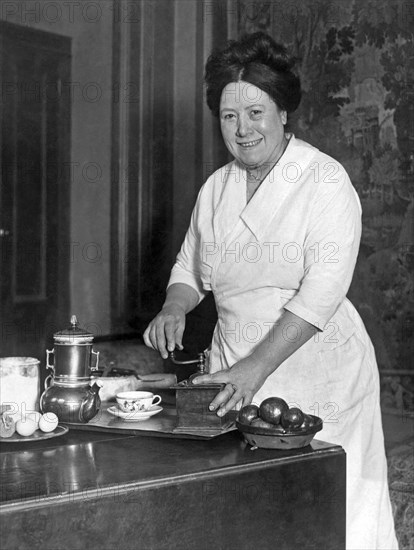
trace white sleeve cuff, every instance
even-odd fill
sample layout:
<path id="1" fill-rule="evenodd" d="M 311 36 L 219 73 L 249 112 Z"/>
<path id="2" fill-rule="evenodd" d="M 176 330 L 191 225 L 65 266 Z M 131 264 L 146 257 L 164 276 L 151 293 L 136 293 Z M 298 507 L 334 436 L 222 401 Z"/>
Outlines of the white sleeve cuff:
<path id="1" fill-rule="evenodd" d="M 300 304 L 292 300 L 284 306 L 284 309 L 296 315 L 307 322 L 316 327 L 319 331 L 323 331 L 328 323 L 329 319 L 325 319 L 319 316 L 312 311 L 304 307 Z"/>
<path id="2" fill-rule="evenodd" d="M 198 304 L 202 301 L 208 293 L 202 286 L 201 281 L 197 274 L 184 269 L 177 263 L 173 266 L 167 288 L 173 284 L 178 283 L 186 284 L 195 290 L 198 296 Z"/>

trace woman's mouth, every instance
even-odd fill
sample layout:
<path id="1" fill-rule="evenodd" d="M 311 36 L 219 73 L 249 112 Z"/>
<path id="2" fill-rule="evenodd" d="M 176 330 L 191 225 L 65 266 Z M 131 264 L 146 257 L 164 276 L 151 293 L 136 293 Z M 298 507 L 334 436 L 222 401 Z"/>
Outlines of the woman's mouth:
<path id="1" fill-rule="evenodd" d="M 238 142 L 238 145 L 242 147 L 243 148 L 251 148 L 259 144 L 262 140 L 262 138 L 260 138 L 260 139 L 247 142 Z"/>

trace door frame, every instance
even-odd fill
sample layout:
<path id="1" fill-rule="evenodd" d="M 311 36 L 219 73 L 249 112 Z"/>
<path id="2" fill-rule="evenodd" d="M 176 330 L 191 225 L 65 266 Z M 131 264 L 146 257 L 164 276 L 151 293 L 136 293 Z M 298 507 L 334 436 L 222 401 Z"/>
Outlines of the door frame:
<path id="1" fill-rule="evenodd" d="M 71 158 L 71 109 L 70 86 L 62 86 L 62 83 L 69 83 L 71 78 L 71 62 L 72 38 L 4 21 L 0 21 L 0 43 L 3 51 L 2 55 L 7 55 L 5 44 L 19 43 L 30 49 L 34 48 L 52 53 L 58 57 L 57 70 L 60 90 L 65 89 L 66 97 L 62 92 L 61 99 L 58 103 L 58 157 L 56 161 L 58 167 L 69 167 Z M 48 327 L 46 335 L 46 327 L 39 327 L 39 340 L 46 340 L 51 337 L 52 327 L 58 327 L 67 321 L 70 302 L 70 213 L 71 209 L 70 198 L 70 170 L 58 169 L 58 200 L 56 205 L 57 213 L 57 226 L 56 249 L 46 260 L 46 267 L 53 261 L 56 265 L 56 274 L 57 280 L 52 293 L 53 305 L 46 304 L 47 312 L 45 323 Z M 0 321 L 4 327 L 5 317 L 13 312 L 6 312 L 0 307 Z M 0 226 L 3 227 L 3 217 L 5 213 L 0 210 Z M 48 290 L 46 296 L 46 303 L 50 300 Z M 23 347 L 19 353 L 24 353 Z M 4 107 L 0 105 L 1 112 Z M 0 136 L 0 144 L 2 135 L 1 131 Z"/>

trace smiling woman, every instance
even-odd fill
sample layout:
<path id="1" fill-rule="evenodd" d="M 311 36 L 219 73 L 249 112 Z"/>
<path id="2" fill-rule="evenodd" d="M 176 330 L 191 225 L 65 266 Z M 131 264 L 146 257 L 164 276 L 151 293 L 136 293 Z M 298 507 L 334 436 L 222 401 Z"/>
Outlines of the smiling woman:
<path id="1" fill-rule="evenodd" d="M 294 61 L 288 54 L 284 47 L 273 42 L 269 44 L 263 36 L 256 36 L 256 42 L 244 43 L 243 51 L 237 47 L 230 46 L 224 53 L 220 51 L 212 54 L 206 64 L 205 79 L 207 87 L 206 96 L 208 105 L 214 114 L 220 117 L 221 130 L 225 144 L 232 155 L 246 167 L 248 176 L 252 180 L 247 190 L 248 200 L 263 179 L 280 158 L 286 148 L 288 141 L 284 129 L 288 113 L 293 112 L 299 106 L 301 95 L 300 80 L 293 71 Z M 249 57 L 253 60 L 247 64 L 242 61 Z"/>
<path id="2" fill-rule="evenodd" d="M 344 448 L 347 454 L 347 550 L 397 549 L 386 475 L 386 463 L 380 412 L 378 371 L 371 342 L 359 315 L 346 296 L 353 275 L 361 233 L 361 209 L 358 197 L 344 168 L 335 160 L 284 130 L 288 114 L 297 108 L 300 98 L 299 78 L 293 73 L 293 63 L 285 49 L 263 33 L 255 33 L 212 55 L 206 65 L 207 102 L 213 113 L 220 118 L 223 139 L 234 160 L 214 173 L 200 191 L 187 234 L 172 271 L 163 309 L 148 326 L 144 336 L 146 344 L 158 350 L 164 358 L 176 346 L 181 347 L 186 315 L 212 290 L 219 315 L 208 356 L 208 373 L 194 379 L 193 384 L 217 383 L 223 387 L 210 403 L 210 409 L 222 417 L 232 409 L 278 396 L 308 414 L 315 414 L 324 418 L 323 438 Z M 332 166 L 336 167 L 334 177 L 322 172 Z M 293 245 L 301 252 L 294 256 L 287 252 Z M 322 177 L 315 178 L 314 167 L 319 167 Z M 253 257 L 243 252 L 252 248 L 256 251 Z"/>
<path id="3" fill-rule="evenodd" d="M 248 174 L 258 183 L 265 177 L 272 167 L 280 158 L 286 148 L 288 141 L 285 135 L 284 126 L 287 121 L 287 113 L 279 108 L 269 95 L 250 83 L 242 81 L 227 84 L 222 93 L 220 105 L 220 121 L 222 134 L 226 146 L 233 156 L 248 170 Z"/>

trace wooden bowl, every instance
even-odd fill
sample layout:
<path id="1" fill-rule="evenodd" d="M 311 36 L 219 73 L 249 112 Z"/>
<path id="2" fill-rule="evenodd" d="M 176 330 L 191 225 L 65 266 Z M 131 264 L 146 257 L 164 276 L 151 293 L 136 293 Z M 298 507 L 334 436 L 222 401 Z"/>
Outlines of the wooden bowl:
<path id="1" fill-rule="evenodd" d="M 293 431 L 287 431 L 281 434 L 281 429 L 278 425 L 273 429 L 253 426 L 236 421 L 236 426 L 243 435 L 246 442 L 256 448 L 275 449 L 281 449 L 285 450 L 301 448 L 310 444 L 316 433 L 322 430 L 323 422 L 321 418 L 311 415 L 314 421 L 314 425 L 308 428 L 300 429 Z"/>

